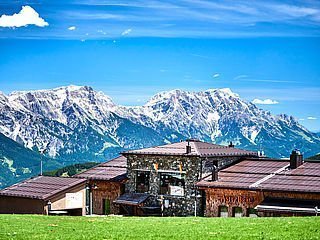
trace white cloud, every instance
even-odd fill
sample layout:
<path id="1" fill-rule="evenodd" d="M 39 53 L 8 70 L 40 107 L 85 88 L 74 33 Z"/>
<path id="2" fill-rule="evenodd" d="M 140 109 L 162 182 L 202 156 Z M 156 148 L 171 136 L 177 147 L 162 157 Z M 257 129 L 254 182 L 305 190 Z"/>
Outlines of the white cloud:
<path id="1" fill-rule="evenodd" d="M 12 15 L 1 15 L 0 20 L 0 27 L 21 27 L 29 25 L 35 25 L 39 27 L 44 27 L 49 25 L 44 19 L 39 16 L 39 15 L 32 7 L 28 6 L 23 6 L 20 12 Z"/>
<path id="2" fill-rule="evenodd" d="M 297 81 L 282 80 L 266 79 L 261 79 L 247 78 L 241 77 L 243 78 L 237 78 L 237 79 L 242 81 L 245 82 L 258 82 L 273 83 L 300 83 Z"/>
<path id="3" fill-rule="evenodd" d="M 76 30 L 76 26 L 71 26 L 67 29 L 71 31 L 72 31 Z"/>
<path id="4" fill-rule="evenodd" d="M 132 29 L 127 29 L 120 34 L 123 36 L 130 34 L 132 31 Z"/>
<path id="5" fill-rule="evenodd" d="M 101 30 L 97 30 L 97 32 L 102 34 L 105 35 L 107 34 L 105 31 Z"/>
<path id="6" fill-rule="evenodd" d="M 275 100 L 267 99 L 263 100 L 259 99 L 255 99 L 251 102 L 255 104 L 269 105 L 278 104 L 279 102 Z"/>
<path id="7" fill-rule="evenodd" d="M 247 78 L 250 76 L 246 75 L 239 75 L 235 77 L 234 76 L 234 80 L 243 79 L 243 78 Z"/>
<path id="8" fill-rule="evenodd" d="M 306 118 L 309 120 L 317 120 L 317 118 L 315 117 L 310 116 Z"/>
<path id="9" fill-rule="evenodd" d="M 219 73 L 215 73 L 213 76 L 213 78 L 217 78 L 221 75 Z"/>
<path id="10" fill-rule="evenodd" d="M 319 14 L 320 11 L 319 10 L 315 8 L 298 6 L 292 5 L 281 4 L 277 4 L 272 6 L 274 10 L 288 15 L 292 17 L 298 18 L 312 15 Z"/>
<path id="11" fill-rule="evenodd" d="M 200 58 L 209 59 L 214 59 L 210 57 L 205 55 L 197 54 L 190 54 L 191 56 Z"/>

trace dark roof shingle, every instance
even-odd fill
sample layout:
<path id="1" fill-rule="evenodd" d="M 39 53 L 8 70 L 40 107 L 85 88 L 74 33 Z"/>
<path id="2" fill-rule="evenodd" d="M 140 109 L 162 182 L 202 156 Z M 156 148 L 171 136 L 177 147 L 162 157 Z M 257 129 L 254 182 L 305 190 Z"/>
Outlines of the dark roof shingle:
<path id="1" fill-rule="evenodd" d="M 256 152 L 244 150 L 233 147 L 218 145 L 210 143 L 203 142 L 195 140 L 190 141 L 186 141 L 170 144 L 159 146 L 124 152 L 123 154 L 141 154 L 164 155 L 172 155 L 195 156 L 206 157 L 219 156 L 253 156 L 257 157 L 258 156 Z M 188 144 L 191 146 L 191 152 L 187 154 L 186 152 L 186 148 Z"/>
<path id="2" fill-rule="evenodd" d="M 95 167 L 94 167 L 74 176 L 74 177 L 79 178 L 84 178 L 92 180 L 102 180 L 107 181 L 120 182 L 126 179 L 126 171 L 127 161 L 125 157 L 121 156 L 104 163 L 99 164 Z"/>
<path id="3" fill-rule="evenodd" d="M 57 177 L 41 176 L 37 176 L 39 177 L 32 178 L 19 183 L 15 184 L 0 191 L 0 196 L 10 196 L 30 198 L 45 200 L 61 192 L 81 184 L 85 184 L 86 179 L 79 179 L 69 178 Z"/>
<path id="4" fill-rule="evenodd" d="M 218 174 L 218 181 L 210 181 L 210 176 L 206 177 L 196 184 L 199 187 L 224 188 L 235 188 L 255 190 L 288 191 L 320 193 L 320 163 L 314 162 L 307 162 L 295 169 L 289 169 L 290 164 L 289 161 L 277 160 L 246 160 L 222 170 Z"/>

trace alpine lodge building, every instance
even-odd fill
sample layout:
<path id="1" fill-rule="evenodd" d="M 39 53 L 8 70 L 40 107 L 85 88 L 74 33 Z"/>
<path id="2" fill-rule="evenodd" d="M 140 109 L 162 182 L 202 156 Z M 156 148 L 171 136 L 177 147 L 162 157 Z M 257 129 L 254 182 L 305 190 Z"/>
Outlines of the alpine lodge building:
<path id="1" fill-rule="evenodd" d="M 296 216 L 317 215 L 320 204 L 320 162 L 305 162 L 299 151 L 293 151 L 289 160 L 272 159 L 262 156 L 256 152 L 238 149 L 231 143 L 227 146 L 223 146 L 191 139 L 175 143 L 142 149 L 123 152 L 121 156 L 76 175 L 72 179 L 86 180 L 86 206 L 86 214 L 95 214 L 102 215 L 115 214 L 141 216 L 192 216 L 225 217 L 289 216 Z M 15 204 L 23 203 L 23 192 L 15 193 L 14 188 L 10 187 L 0 191 L 0 213 L 7 213 L 3 206 L 8 206 L 7 199 L 15 198 Z M 27 191 L 27 188 L 20 187 L 20 191 Z M 19 210 L 24 213 L 34 213 L 29 211 Z M 46 215 L 51 211 L 44 211 Z M 64 196 L 61 191 L 61 200 Z M 41 205 L 41 208 L 49 209 Z M 12 207 L 10 213 L 13 213 Z"/>

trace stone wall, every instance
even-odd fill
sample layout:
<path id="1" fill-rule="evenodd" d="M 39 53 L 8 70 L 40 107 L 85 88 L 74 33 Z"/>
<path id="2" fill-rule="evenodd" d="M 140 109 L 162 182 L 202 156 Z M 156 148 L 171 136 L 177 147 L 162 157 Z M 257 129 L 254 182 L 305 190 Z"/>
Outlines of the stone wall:
<path id="1" fill-rule="evenodd" d="M 170 172 L 180 172 L 179 165 L 182 164 L 182 174 L 185 174 L 185 181 L 184 196 L 163 195 L 163 199 L 169 200 L 169 207 L 164 209 L 164 215 L 172 216 L 173 215 L 181 216 L 194 215 L 194 197 L 191 197 L 195 192 L 194 184 L 201 178 L 201 160 L 199 157 L 169 156 L 138 155 L 128 155 L 127 158 L 128 167 L 127 172 L 128 181 L 126 184 L 126 192 L 130 192 L 132 193 L 136 192 L 136 174 L 137 170 L 146 170 L 150 172 L 149 189 L 148 193 L 152 196 L 153 202 L 149 203 L 151 205 L 161 205 L 160 196 L 160 173 L 165 171 Z M 198 201 L 198 206 L 201 206 L 199 199 Z M 158 167 L 156 171 L 155 166 L 156 163 Z M 196 210 L 200 212 L 200 207 Z"/>
<path id="2" fill-rule="evenodd" d="M 176 196 L 165 195 L 164 194 L 163 199 L 169 201 L 169 206 L 168 208 L 164 207 L 163 212 L 164 216 L 193 216 L 195 215 L 195 211 L 197 212 L 196 216 L 203 216 L 203 211 L 201 198 L 197 198 L 189 196 L 180 197 Z"/>
<path id="3" fill-rule="evenodd" d="M 152 195 L 158 195 L 160 188 L 160 171 L 176 172 L 180 172 L 179 165 L 182 162 L 182 173 L 185 173 L 185 194 L 190 195 L 195 183 L 199 180 L 200 176 L 201 163 L 200 158 L 196 157 L 172 156 L 163 156 L 141 155 L 127 155 L 127 176 L 129 180 L 126 184 L 126 192 L 135 192 L 136 184 L 136 170 L 146 170 L 150 172 L 150 182 L 149 193 Z M 158 170 L 154 170 L 154 164 L 158 164 Z"/>
<path id="4" fill-rule="evenodd" d="M 91 179 L 90 184 L 97 186 L 96 187 L 96 188 L 92 190 L 93 204 L 93 214 L 97 214 L 101 215 L 104 214 L 103 209 L 103 200 L 105 199 L 109 199 L 110 201 L 110 214 L 119 214 L 119 206 L 113 203 L 113 201 L 117 199 L 123 192 L 124 184 L 119 182 L 96 181 L 92 180 Z"/>

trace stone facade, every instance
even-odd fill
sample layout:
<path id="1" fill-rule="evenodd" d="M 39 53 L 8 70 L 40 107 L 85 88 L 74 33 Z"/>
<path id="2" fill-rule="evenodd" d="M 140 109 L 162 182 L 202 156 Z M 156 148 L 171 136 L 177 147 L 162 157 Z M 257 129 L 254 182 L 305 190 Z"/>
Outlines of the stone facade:
<path id="1" fill-rule="evenodd" d="M 151 196 L 152 201 L 147 204 L 157 206 L 163 205 L 163 214 L 167 216 L 186 216 L 195 215 L 195 210 L 198 215 L 203 215 L 203 208 L 201 192 L 196 189 L 195 185 L 203 176 L 203 174 L 207 174 L 212 171 L 212 166 L 215 161 L 218 165 L 218 168 L 229 164 L 240 159 L 240 157 L 229 157 L 207 158 L 201 158 L 197 156 L 179 156 L 139 154 L 126 154 L 127 162 L 127 174 L 128 180 L 126 184 L 126 192 L 132 193 L 136 192 L 137 172 L 140 171 L 147 171 L 149 174 L 149 188 L 148 192 Z M 183 196 L 170 195 L 160 194 L 160 173 L 175 173 L 183 175 L 185 184 Z"/>
<path id="2" fill-rule="evenodd" d="M 93 214 L 103 215 L 105 214 L 104 209 L 104 200 L 109 200 L 110 204 L 110 214 L 119 214 L 119 206 L 113 203 L 124 191 L 124 184 L 120 182 L 114 182 L 102 181 L 92 180 L 91 179 L 90 184 L 95 186 L 96 187 L 92 190 L 93 204 Z"/>
<path id="3" fill-rule="evenodd" d="M 248 216 L 249 210 L 254 208 L 263 201 L 266 197 L 295 199 L 299 199 L 303 200 L 307 199 L 312 200 L 320 200 L 320 194 L 304 193 L 285 192 L 259 191 L 228 189 L 209 188 L 204 190 L 206 197 L 205 216 L 212 217 L 219 217 L 219 207 L 223 206 L 227 207 L 228 211 L 228 216 L 232 218 L 234 208 L 238 207 L 242 209 L 242 216 Z M 263 214 L 260 216 L 264 216 Z"/>

